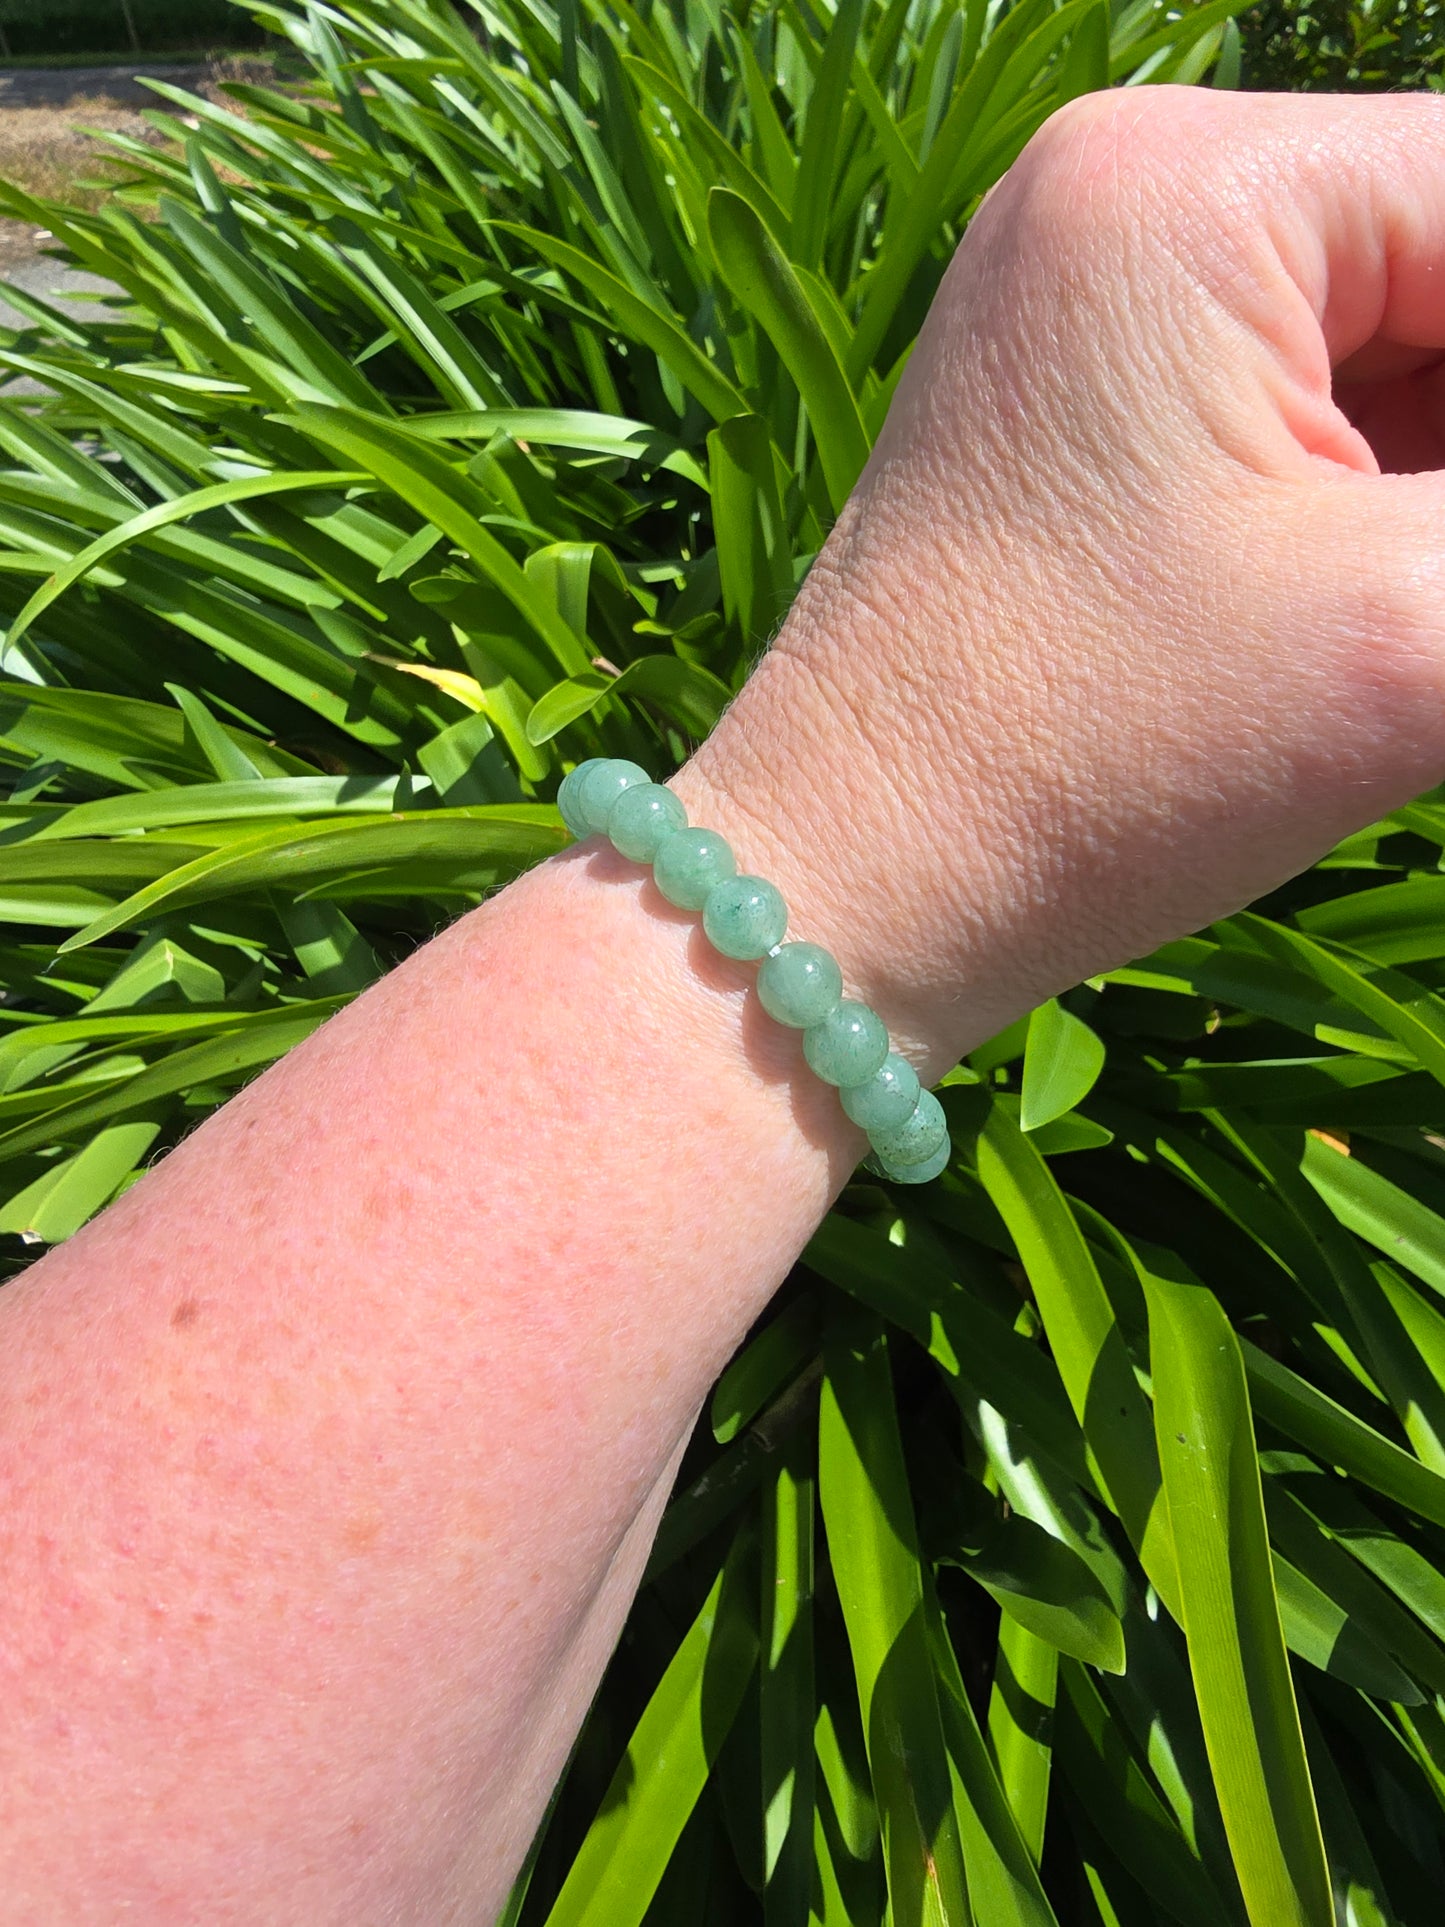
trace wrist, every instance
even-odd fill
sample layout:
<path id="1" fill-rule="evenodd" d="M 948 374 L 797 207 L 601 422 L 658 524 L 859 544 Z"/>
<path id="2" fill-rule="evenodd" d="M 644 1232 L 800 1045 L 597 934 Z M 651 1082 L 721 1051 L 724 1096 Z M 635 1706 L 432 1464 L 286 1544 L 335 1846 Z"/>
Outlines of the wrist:
<path id="1" fill-rule="evenodd" d="M 695 824 L 726 836 L 742 873 L 764 877 L 780 891 L 789 911 L 785 941 L 819 944 L 835 957 L 843 973 L 845 995 L 870 1005 L 888 1028 L 891 1045 L 932 1083 L 956 1062 L 961 1048 L 953 1039 L 954 1001 L 941 972 L 947 914 L 941 891 L 934 898 L 895 889 L 899 866 L 886 861 L 890 835 L 907 835 L 898 803 L 877 768 L 865 739 L 831 712 L 827 694 L 797 659 L 777 651 L 765 659 L 706 745 L 668 783 Z"/>
<path id="2" fill-rule="evenodd" d="M 706 742 L 669 783 L 695 824 L 720 831 L 732 845 L 740 871 L 765 877 L 780 890 L 790 911 L 786 938 L 820 944 L 837 958 L 848 995 L 869 1004 L 886 1023 L 893 1047 L 932 1085 L 970 1049 L 1048 992 L 1022 982 L 1006 955 L 1000 879 L 975 827 L 984 817 L 962 805 L 968 778 L 946 746 L 928 742 L 878 672 L 883 655 L 880 613 L 850 606 L 846 588 L 820 582 L 817 569 L 783 636 L 764 658 Z"/>

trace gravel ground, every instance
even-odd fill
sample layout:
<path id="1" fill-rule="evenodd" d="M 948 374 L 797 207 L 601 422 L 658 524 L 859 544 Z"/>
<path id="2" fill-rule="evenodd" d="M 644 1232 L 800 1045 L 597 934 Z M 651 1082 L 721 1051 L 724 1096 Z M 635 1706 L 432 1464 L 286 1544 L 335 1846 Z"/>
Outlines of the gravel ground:
<path id="1" fill-rule="evenodd" d="M 26 321 L 4 301 L 5 285 L 10 284 L 47 300 L 65 312 L 82 315 L 93 308 L 93 300 L 77 298 L 106 293 L 113 285 L 96 276 L 73 269 L 53 258 L 32 254 L 8 264 L 0 281 L 0 326 L 22 326 Z"/>
<path id="2" fill-rule="evenodd" d="M 26 326 L 28 320 L 6 303 L 4 297 L 6 285 L 14 285 L 45 299 L 64 311 L 80 316 L 93 312 L 94 300 L 79 298 L 109 292 L 113 285 L 96 276 L 73 269 L 52 258 L 31 254 L 14 260 L 0 267 L 0 327 Z M 17 376 L 5 382 L 4 391 L 6 400 L 46 391 L 29 376 Z"/>

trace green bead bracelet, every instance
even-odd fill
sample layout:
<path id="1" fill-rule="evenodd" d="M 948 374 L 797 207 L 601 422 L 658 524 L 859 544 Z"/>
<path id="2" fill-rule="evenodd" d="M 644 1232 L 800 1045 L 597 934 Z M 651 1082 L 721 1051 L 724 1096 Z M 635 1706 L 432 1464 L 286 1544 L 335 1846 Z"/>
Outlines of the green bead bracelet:
<path id="1" fill-rule="evenodd" d="M 604 833 L 621 856 L 651 866 L 658 889 L 675 906 L 702 913 L 703 930 L 716 950 L 734 960 L 761 960 L 756 985 L 764 1010 L 777 1021 L 801 1031 L 804 1059 L 819 1078 L 837 1088 L 845 1115 L 867 1132 L 872 1152 L 870 1167 L 899 1182 L 922 1183 L 940 1175 L 952 1151 L 944 1109 L 904 1058 L 891 1051 L 885 1024 L 868 1005 L 844 998 L 842 969 L 826 948 L 807 942 L 784 942 L 788 915 L 781 893 L 762 877 L 739 873 L 733 852 L 723 836 L 689 824 L 682 801 L 630 760 L 595 758 L 579 763 L 563 780 L 555 800 L 574 838 Z"/>

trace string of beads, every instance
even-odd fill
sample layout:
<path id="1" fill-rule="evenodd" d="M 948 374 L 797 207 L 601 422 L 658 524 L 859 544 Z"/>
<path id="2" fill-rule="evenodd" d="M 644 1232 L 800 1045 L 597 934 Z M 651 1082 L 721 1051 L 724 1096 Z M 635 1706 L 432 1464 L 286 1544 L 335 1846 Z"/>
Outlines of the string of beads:
<path id="1" fill-rule="evenodd" d="M 951 1144 L 943 1107 L 905 1059 L 891 1050 L 885 1023 L 867 1004 L 844 998 L 841 967 L 826 948 L 802 941 L 784 942 L 789 912 L 778 889 L 761 877 L 738 873 L 734 854 L 722 835 L 690 824 L 682 800 L 630 760 L 593 757 L 579 764 L 562 780 L 556 803 L 574 838 L 603 833 L 628 860 L 650 865 L 659 891 L 677 907 L 702 913 L 703 930 L 716 950 L 733 960 L 760 960 L 756 989 L 763 1007 L 776 1021 L 801 1030 L 804 1058 L 817 1077 L 837 1088 L 846 1115 L 867 1133 L 877 1170 L 895 1181 L 920 1184 L 938 1176 L 949 1160 Z"/>

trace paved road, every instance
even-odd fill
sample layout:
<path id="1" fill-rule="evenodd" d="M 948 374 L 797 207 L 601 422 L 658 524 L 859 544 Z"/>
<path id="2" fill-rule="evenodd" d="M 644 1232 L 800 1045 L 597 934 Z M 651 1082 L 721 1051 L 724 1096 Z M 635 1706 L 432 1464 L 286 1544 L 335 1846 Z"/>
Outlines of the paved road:
<path id="1" fill-rule="evenodd" d="M 142 71 L 180 87 L 193 90 L 214 76 L 209 64 L 138 63 L 134 65 L 55 69 L 0 69 L 0 109 L 15 107 L 64 109 L 79 101 L 94 102 L 101 99 L 122 106 L 141 108 L 160 105 L 155 94 L 139 82 Z"/>
<path id="2" fill-rule="evenodd" d="M 96 276 L 73 269 L 41 254 L 0 268 L 0 327 L 18 327 L 28 325 L 28 319 L 4 301 L 4 284 L 10 283 L 45 299 L 61 310 L 83 317 L 94 310 L 94 301 L 75 299 L 80 295 L 107 292 L 113 285 Z M 6 384 L 5 393 L 10 398 L 42 392 L 41 386 L 25 375 Z"/>
<path id="3" fill-rule="evenodd" d="M 63 311 L 83 316 L 93 308 L 93 302 L 75 300 L 78 295 L 103 292 L 113 285 L 96 276 L 78 271 L 41 254 L 11 265 L 0 273 L 0 325 L 12 327 L 24 325 L 24 319 L 3 301 L 3 283 L 11 283 L 54 304 Z"/>

